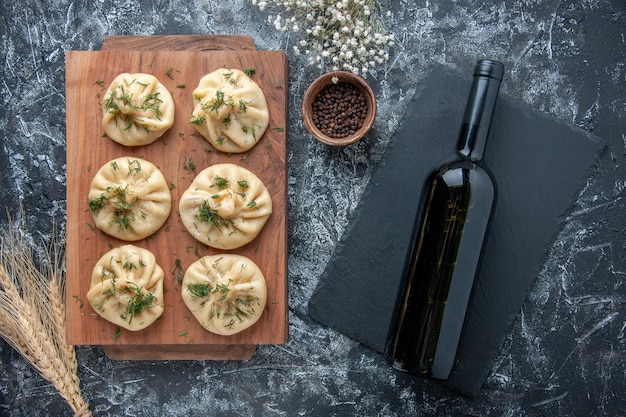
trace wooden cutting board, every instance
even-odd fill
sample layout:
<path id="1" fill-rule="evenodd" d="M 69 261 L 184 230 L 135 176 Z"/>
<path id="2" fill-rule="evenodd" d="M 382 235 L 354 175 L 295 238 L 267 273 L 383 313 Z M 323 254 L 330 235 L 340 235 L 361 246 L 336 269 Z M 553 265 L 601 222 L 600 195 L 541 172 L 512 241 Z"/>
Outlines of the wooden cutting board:
<path id="1" fill-rule="evenodd" d="M 193 52 L 218 50 L 221 51 L 230 50 L 234 51 L 245 50 L 256 50 L 253 40 L 250 36 L 242 35 L 167 35 L 133 36 L 116 35 L 106 37 L 100 50 L 143 50 L 162 51 L 167 50 L 171 51 L 178 50 Z"/>
<path id="2" fill-rule="evenodd" d="M 257 345 L 285 343 L 288 335 L 287 264 L 287 170 L 286 149 L 287 127 L 287 58 L 283 51 L 256 51 L 249 36 L 195 36 L 120 37 L 106 38 L 102 51 L 69 51 L 66 56 L 67 180 L 67 255 L 66 312 L 67 342 L 74 345 L 104 345 L 108 356 L 114 359 L 248 359 Z M 99 257 L 115 246 L 126 243 L 106 235 L 95 227 L 86 198 L 93 176 L 99 168 L 110 160 L 122 156 L 140 157 L 158 165 L 172 189 L 172 213 L 163 227 L 151 237 L 132 243 L 152 251 L 165 272 L 165 311 L 162 318 L 147 328 L 137 332 L 123 330 L 99 317 L 87 302 L 91 272 Z M 180 196 L 199 172 L 207 166 L 224 162 L 235 163 L 255 173 L 265 184 L 272 197 L 273 212 L 260 235 L 248 245 L 232 251 L 220 251 L 205 246 L 186 233 L 177 211 Z M 200 257 L 220 253 L 234 253 L 246 256 L 259 265 L 267 280 L 268 298 L 263 315 L 255 325 L 233 336 L 214 335 L 201 327 L 182 301 L 180 278 L 185 269 Z M 254 148 L 243 154 L 225 154 L 216 150 L 197 133 L 189 121 L 193 106 L 192 92 L 202 76 L 219 68 L 256 69 L 253 78 L 262 88 L 269 106 L 270 122 L 267 131 Z M 144 72 L 156 76 L 171 92 L 176 111 L 174 126 L 161 138 L 146 147 L 124 147 L 103 136 L 101 102 L 107 86 L 121 72 Z"/>

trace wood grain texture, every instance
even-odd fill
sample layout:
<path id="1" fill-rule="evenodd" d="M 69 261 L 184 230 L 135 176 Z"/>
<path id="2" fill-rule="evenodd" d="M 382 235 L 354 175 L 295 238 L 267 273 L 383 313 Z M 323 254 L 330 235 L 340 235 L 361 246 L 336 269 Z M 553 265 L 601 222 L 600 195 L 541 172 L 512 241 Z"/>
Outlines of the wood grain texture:
<path id="1" fill-rule="evenodd" d="M 215 360 L 247 360 L 252 358 L 256 349 L 256 345 L 160 345 L 150 346 L 110 345 L 103 347 L 108 358 L 114 360 L 204 360 L 208 359 Z"/>
<path id="2" fill-rule="evenodd" d="M 230 50 L 234 51 L 249 50 L 256 50 L 255 46 L 251 37 L 244 35 L 163 35 L 141 36 L 131 36 L 116 35 L 106 37 L 100 50 L 177 50 L 195 52 L 221 50 Z"/>
<path id="3" fill-rule="evenodd" d="M 69 51 L 66 56 L 67 168 L 67 343 L 78 345 L 87 344 L 119 346 L 141 346 L 214 345 L 218 351 L 229 345 L 253 345 L 285 342 L 288 336 L 286 197 L 287 164 L 286 157 L 287 115 L 287 60 L 284 52 L 247 50 L 202 52 L 151 50 L 132 51 L 108 50 L 99 51 Z M 193 317 L 180 298 L 182 288 L 176 278 L 200 256 L 225 252 L 209 248 L 193 239 L 185 230 L 177 212 L 179 197 L 187 188 L 197 173 L 209 165 L 224 162 L 236 163 L 255 173 L 265 184 L 272 196 L 273 213 L 259 236 L 246 246 L 229 252 L 247 256 L 259 265 L 265 276 L 268 287 L 268 302 L 262 317 L 254 326 L 233 336 L 218 336 L 204 330 Z M 86 197 L 94 173 L 111 159 L 122 156 L 140 157 L 155 163 L 172 186 L 173 210 L 165 225 L 155 235 L 134 243 L 152 251 L 165 272 L 165 311 L 162 318 L 146 329 L 138 332 L 125 331 L 116 339 L 117 327 L 99 317 L 88 304 L 86 297 L 92 270 L 99 257 L 113 247 L 125 243 L 110 237 L 94 228 Z M 263 89 L 270 109 L 270 125 L 258 144 L 246 154 L 228 155 L 214 150 L 195 130 L 189 121 L 193 105 L 191 94 L 200 78 L 207 73 L 220 68 L 256 68 L 253 78 Z M 103 136 L 101 125 L 102 112 L 100 104 L 106 87 L 120 72 L 144 72 L 153 74 L 171 91 L 176 109 L 174 126 L 161 138 L 151 145 L 132 148 L 122 146 Z M 195 171 L 189 171 L 189 163 L 192 159 L 196 167 Z"/>

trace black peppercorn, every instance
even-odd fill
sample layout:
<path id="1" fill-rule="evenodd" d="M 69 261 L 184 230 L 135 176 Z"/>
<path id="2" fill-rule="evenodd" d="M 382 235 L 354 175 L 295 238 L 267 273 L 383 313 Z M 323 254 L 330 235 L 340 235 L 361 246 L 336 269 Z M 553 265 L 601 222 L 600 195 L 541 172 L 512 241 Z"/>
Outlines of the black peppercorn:
<path id="1" fill-rule="evenodd" d="M 323 88 L 313 101 L 312 106 L 312 117 L 314 125 L 323 133 L 328 136 L 334 138 L 342 138 L 354 133 L 359 130 L 362 126 L 366 117 L 368 108 L 365 97 L 360 90 L 351 84 L 339 82 L 335 84 L 330 84 Z"/>

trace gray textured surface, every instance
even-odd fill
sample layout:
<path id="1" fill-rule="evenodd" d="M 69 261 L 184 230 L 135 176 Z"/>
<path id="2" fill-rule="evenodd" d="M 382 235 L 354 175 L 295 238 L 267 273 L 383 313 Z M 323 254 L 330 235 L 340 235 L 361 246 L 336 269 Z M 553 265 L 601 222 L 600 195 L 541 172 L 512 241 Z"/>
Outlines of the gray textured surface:
<path id="1" fill-rule="evenodd" d="M 313 141 L 303 130 L 298 104 L 306 87 L 320 72 L 305 67 L 305 59 L 291 54 L 296 35 L 275 32 L 260 13 L 246 1 L 97 1 L 85 2 L 20 0 L 0 3 L 0 51 L 2 55 L 0 135 L 0 205 L 15 213 L 21 201 L 34 239 L 48 238 L 53 218 L 63 226 L 65 209 L 64 52 L 72 49 L 98 49 L 107 34 L 250 33 L 259 49 L 285 49 L 290 53 L 289 228 L 290 341 L 282 346 L 262 346 L 249 362 L 111 362 L 98 347 L 78 348 L 81 383 L 96 416 L 211 415 L 421 415 L 589 415 L 626 416 L 626 283 L 626 221 L 623 201 L 626 191 L 625 61 L 626 6 L 622 0 L 500 1 L 485 5 L 480 1 L 382 1 L 392 12 L 393 32 L 399 40 L 389 62 L 368 78 L 378 95 L 379 113 L 374 132 L 358 145 L 335 150 Z M 482 55 L 502 60 L 508 69 L 503 92 L 563 121 L 581 127 L 605 139 L 609 145 L 581 193 L 503 345 L 480 397 L 469 401 L 438 384 L 393 373 L 382 356 L 314 322 L 307 315 L 308 300 L 371 175 L 403 115 L 407 101 L 433 61 L 459 71 L 468 68 Z M 41 379 L 4 342 L 0 342 L 0 415 L 31 416 L 47 409 L 50 415 L 70 415 L 69 409 L 51 386 Z"/>
<path id="2" fill-rule="evenodd" d="M 484 161 L 496 182 L 497 198 L 474 288 L 454 373 L 445 384 L 471 396 L 477 395 L 507 334 L 543 264 L 545 256 L 562 227 L 564 213 L 568 213 L 605 145 L 598 137 L 549 117 L 503 95 L 496 104 Z M 393 331 L 393 316 L 413 230 L 406 226 L 414 224 L 425 190 L 427 177 L 452 155 L 457 144 L 458 126 L 471 84 L 470 74 L 459 74 L 434 64 L 432 71 L 420 84 L 401 124 L 387 148 L 331 258 L 309 302 L 309 316 L 381 352 L 387 349 L 389 333 Z M 381 207 L 385 207 L 387 221 L 381 221 Z M 447 346 L 455 352 L 457 346 Z M 448 308 L 459 305 L 448 303 Z"/>

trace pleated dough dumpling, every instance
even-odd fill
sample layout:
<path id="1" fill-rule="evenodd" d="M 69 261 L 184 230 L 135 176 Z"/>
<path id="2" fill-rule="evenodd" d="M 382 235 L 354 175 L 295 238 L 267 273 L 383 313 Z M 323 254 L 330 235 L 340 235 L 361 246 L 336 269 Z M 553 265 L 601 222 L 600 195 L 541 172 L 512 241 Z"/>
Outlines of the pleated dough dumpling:
<path id="1" fill-rule="evenodd" d="M 272 212 L 272 202 L 271 197 L 264 184 L 255 174 L 244 168 L 235 164 L 224 163 L 210 166 L 199 173 L 188 188 L 180 198 L 179 211 L 181 219 L 185 227 L 194 238 L 207 245 L 215 248 L 228 250 L 238 248 L 252 241 L 261 231 Z"/>
<path id="2" fill-rule="evenodd" d="M 163 299 L 163 289 L 164 273 L 162 269 L 157 263 L 155 257 L 149 250 L 132 245 L 124 245 L 111 250 L 100 258 L 93 270 L 90 288 L 87 294 L 87 299 L 94 310 L 104 319 L 126 329 L 134 331 L 146 328 L 161 316 L 164 310 Z"/>
<path id="3" fill-rule="evenodd" d="M 182 299 L 204 329 L 220 335 L 231 335 L 242 331 L 248 328 L 258 321 L 264 310 L 267 298 L 266 282 L 263 274 L 256 264 L 248 258 L 240 255 L 228 254 L 205 256 L 189 266 L 185 273 L 182 283 Z"/>
<path id="4" fill-rule="evenodd" d="M 171 211 L 171 194 L 164 176 L 156 166 L 148 161 L 133 157 L 122 157 L 113 160 L 103 165 L 93 178 L 88 197 L 88 204 L 96 225 L 101 230 L 109 235 L 125 241 L 136 241 L 152 235 L 165 223 Z"/>
<path id="5" fill-rule="evenodd" d="M 219 69 L 204 76 L 197 87 L 193 92 L 193 97 L 195 105 L 190 122 L 195 125 L 196 130 L 218 150 L 230 153 L 240 153 L 251 149 L 260 139 L 264 133 L 269 123 L 269 113 L 267 103 L 263 92 L 259 85 L 243 72 L 236 69 Z"/>
<path id="6" fill-rule="evenodd" d="M 106 135 L 115 141 L 126 146 L 138 146 L 150 144 L 160 137 L 173 125 L 175 110 L 174 103 L 170 93 L 153 75 L 142 73 L 122 73 L 115 78 L 106 91 L 103 102 L 103 113 L 102 126 Z"/>

